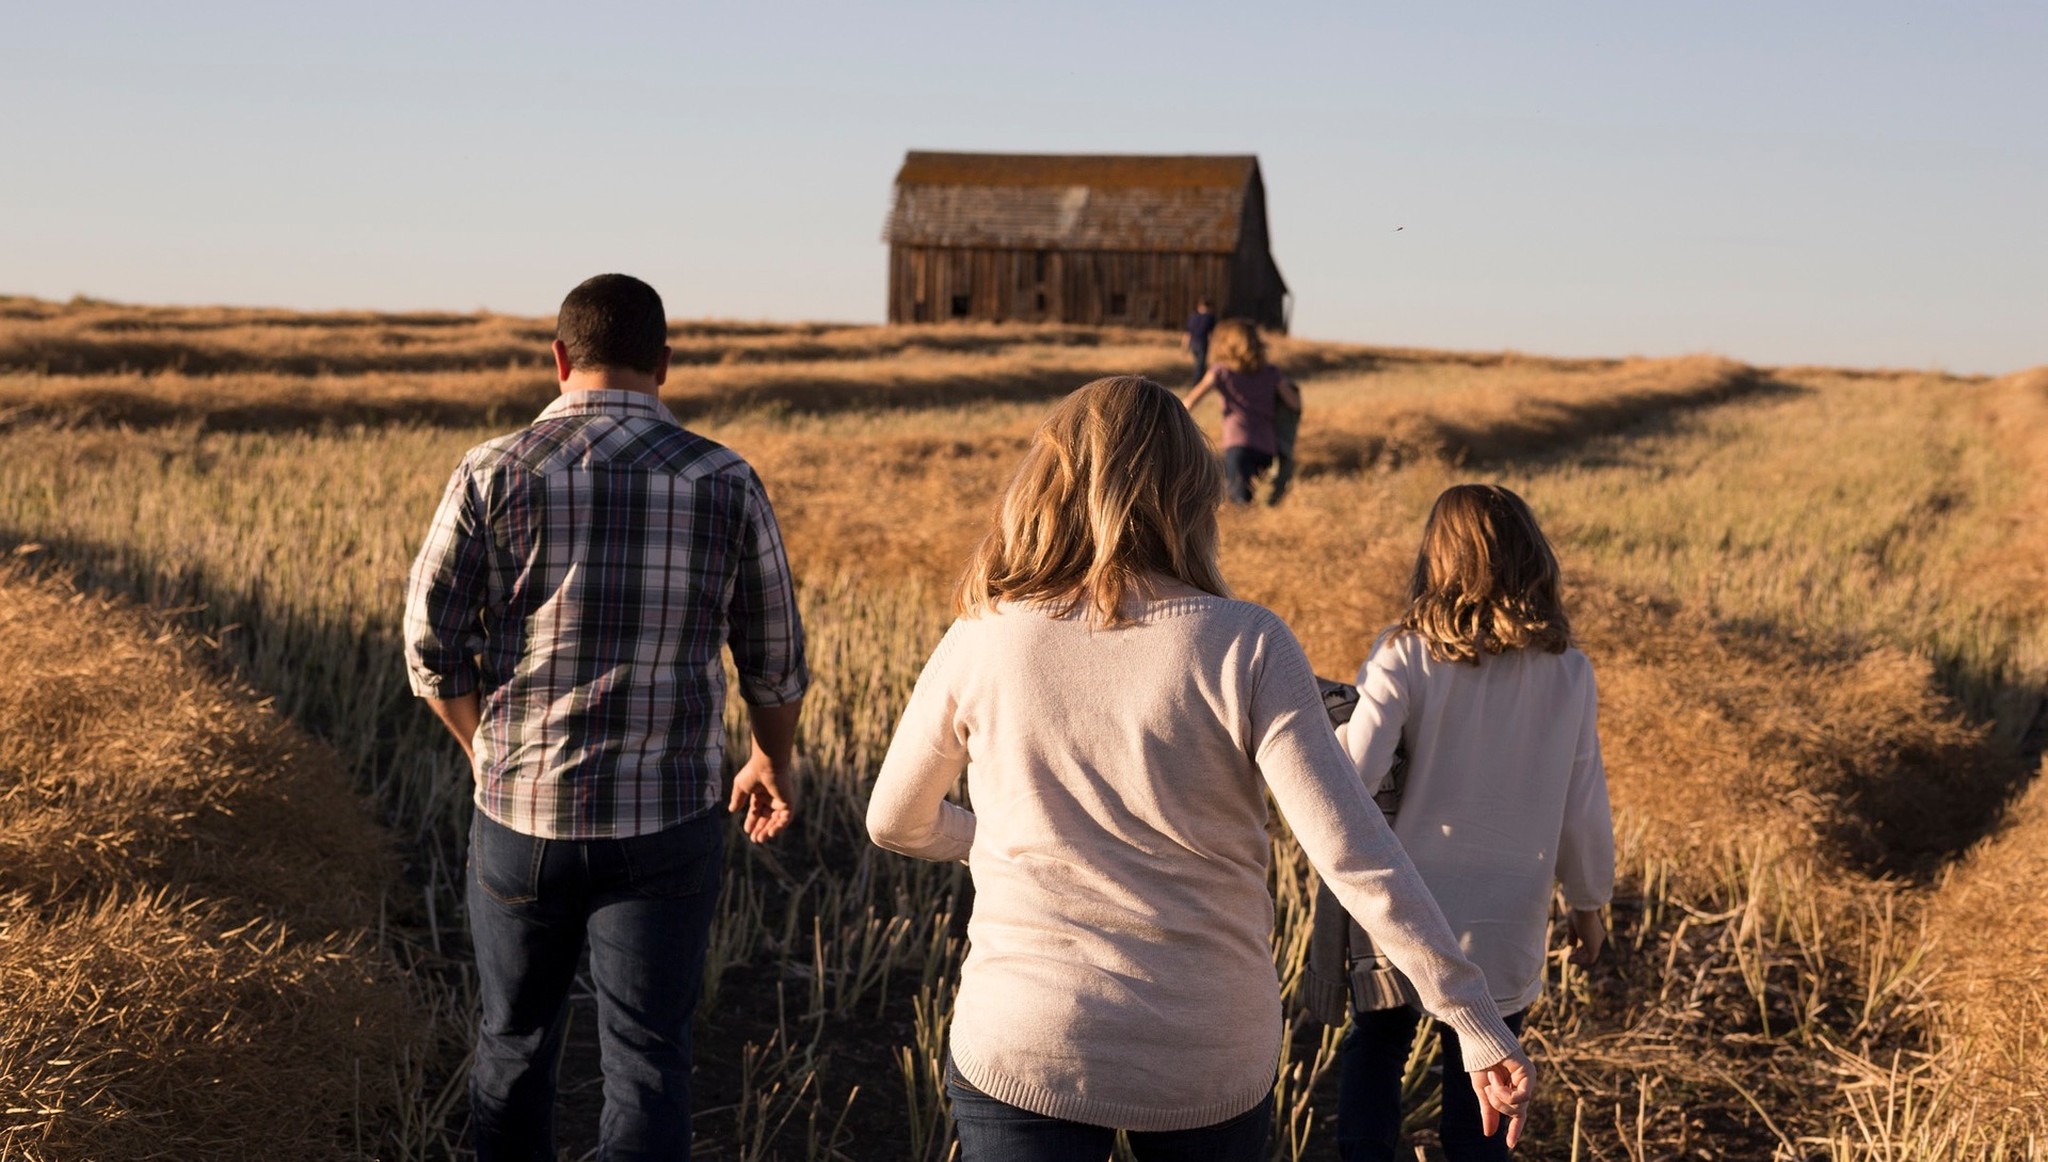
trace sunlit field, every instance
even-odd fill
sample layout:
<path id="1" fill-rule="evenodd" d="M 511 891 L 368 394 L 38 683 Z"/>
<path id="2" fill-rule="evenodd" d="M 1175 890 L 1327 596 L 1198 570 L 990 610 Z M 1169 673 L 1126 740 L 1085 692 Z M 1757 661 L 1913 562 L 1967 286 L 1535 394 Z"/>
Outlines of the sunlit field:
<path id="1" fill-rule="evenodd" d="M 1427 505 L 1450 482 L 1496 480 L 1526 496 L 1559 545 L 1578 629 L 1596 669 L 1621 863 L 1611 954 L 1588 973 L 1557 958 L 1529 1026 L 1543 1094 L 1520 1155 L 1536 1159 L 2039 1157 L 2048 1151 L 2048 795 L 2037 776 L 2048 727 L 2048 370 L 1985 381 L 1931 373 L 1752 367 L 1716 358 L 1570 361 L 1281 341 L 1274 353 L 1306 389 L 1300 478 L 1284 503 L 1222 513 L 1225 573 L 1238 593 L 1287 617 L 1322 675 L 1348 677 L 1396 605 Z M 551 395 L 547 319 L 309 314 L 0 302 L 0 805 L 10 919 L 0 927 L 0 1155 L 28 1158 L 452 1158 L 461 1149 L 469 987 L 461 882 L 469 787 L 459 753 L 406 691 L 397 635 L 404 574 L 448 473 L 466 447 L 528 419 Z M 888 856 L 864 839 L 865 795 L 911 682 L 947 622 L 950 584 L 1047 402 L 1097 375 L 1135 372 L 1186 385 L 1172 335 L 1062 327 L 898 328 L 679 323 L 668 400 L 687 423 L 747 455 L 769 484 L 801 582 L 815 677 L 801 733 L 800 821 L 771 846 L 733 845 L 697 1033 L 700 1157 L 942 1160 L 950 1152 L 938 1066 L 971 897 L 965 872 Z M 1279 1073 L 1274 1158 L 1333 1158 L 1334 1034 L 1299 1016 Z M 1275 828 L 1276 966 L 1291 996 L 1307 938 L 1313 874 Z M 567 1157 L 594 1152 L 599 1095 L 587 997 L 576 1010 L 562 1128 Z M 1410 1127 L 1431 1151 L 1426 1101 Z"/>

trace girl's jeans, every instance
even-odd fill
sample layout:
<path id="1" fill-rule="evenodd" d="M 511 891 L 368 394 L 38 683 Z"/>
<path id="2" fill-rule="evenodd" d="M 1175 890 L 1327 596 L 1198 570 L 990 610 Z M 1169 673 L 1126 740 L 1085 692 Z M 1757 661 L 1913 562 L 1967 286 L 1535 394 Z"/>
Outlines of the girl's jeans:
<path id="1" fill-rule="evenodd" d="M 1353 1022 L 1341 1046 L 1338 1109 L 1338 1149 L 1342 1162 L 1395 1162 L 1402 1124 L 1401 1082 L 1421 1015 L 1415 1008 L 1404 1006 L 1353 1015 Z M 1439 1133 L 1447 1162 L 1503 1162 L 1510 1157 L 1503 1132 L 1490 1138 L 1483 1135 L 1479 1100 L 1462 1065 L 1459 1039 L 1449 1025 L 1437 1023 L 1443 1074 L 1443 1097 Z M 1509 1029 L 1519 1035 L 1525 1013 L 1503 1016 Z"/>
<path id="2" fill-rule="evenodd" d="M 1271 454 L 1257 451 L 1247 446 L 1229 446 L 1224 449 L 1223 462 L 1228 496 L 1231 501 L 1238 504 L 1249 504 L 1252 498 L 1252 480 L 1273 463 L 1274 458 Z"/>

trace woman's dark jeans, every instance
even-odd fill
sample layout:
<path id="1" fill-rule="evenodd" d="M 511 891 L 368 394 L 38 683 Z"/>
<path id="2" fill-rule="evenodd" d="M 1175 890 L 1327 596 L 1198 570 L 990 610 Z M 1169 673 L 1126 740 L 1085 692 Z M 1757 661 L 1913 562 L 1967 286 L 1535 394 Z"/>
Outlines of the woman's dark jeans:
<path id="1" fill-rule="evenodd" d="M 1224 449 L 1223 460 L 1228 496 L 1233 503 L 1248 504 L 1252 498 L 1252 480 L 1272 464 L 1274 458 L 1271 454 L 1257 451 L 1247 446 L 1229 446 Z"/>
<path id="2" fill-rule="evenodd" d="M 979 1092 L 961 1077 L 949 1056 L 946 1068 L 946 1087 L 959 1144 L 961 1162 L 1103 1162 L 1110 1157 L 1117 1130 L 1032 1113 Z M 1127 1132 L 1132 1151 L 1138 1162 L 1264 1162 L 1272 1117 L 1271 1093 L 1248 1112 L 1212 1126 L 1179 1131 Z"/>
<path id="3" fill-rule="evenodd" d="M 1341 1045 L 1338 1109 L 1338 1149 L 1342 1162 L 1395 1162 L 1402 1124 L 1401 1082 L 1421 1015 L 1415 1008 L 1404 1006 L 1353 1015 L 1353 1022 Z M 1463 1068 L 1459 1039 L 1449 1025 L 1437 1023 L 1443 1074 L 1443 1097 L 1439 1133 L 1447 1162 L 1498 1162 L 1509 1158 L 1504 1131 L 1489 1138 L 1483 1134 L 1479 1100 Z M 1520 1033 L 1523 1012 L 1503 1017 L 1511 1032 Z"/>
<path id="4" fill-rule="evenodd" d="M 691 1018 L 699 995 L 710 921 L 718 895 L 725 824 L 722 812 L 646 836 L 615 840 L 544 840 L 511 830 L 477 812 L 472 825 L 467 901 L 479 977 L 480 1020 L 470 1083 L 473 1141 L 479 1161 L 553 1159 L 556 1078 L 568 1013 L 567 998 L 587 938 L 604 1075 L 600 1159 L 687 1159 L 690 1155 Z"/>

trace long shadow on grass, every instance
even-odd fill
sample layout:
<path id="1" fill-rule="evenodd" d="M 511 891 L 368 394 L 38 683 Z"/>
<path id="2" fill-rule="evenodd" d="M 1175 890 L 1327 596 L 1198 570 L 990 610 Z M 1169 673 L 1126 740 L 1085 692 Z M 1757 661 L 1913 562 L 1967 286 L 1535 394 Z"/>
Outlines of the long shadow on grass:
<path id="1" fill-rule="evenodd" d="M 68 427 L 148 429 L 183 425 L 218 432 L 278 432 L 354 426 L 511 427 L 526 423 L 557 396 L 554 378 L 519 373 L 497 388 L 469 396 L 390 390 L 354 396 L 331 379 L 301 388 L 209 396 L 189 389 L 175 394 L 153 393 L 145 380 L 134 387 L 105 385 L 48 388 L 10 398 L 0 390 L 0 424 L 39 424 Z M 812 415 L 882 409 L 964 408 L 990 404 L 1039 402 L 1059 398 L 1101 374 L 1144 373 L 1175 384 L 1180 361 L 1162 359 L 1140 367 L 1108 366 L 1089 372 L 1035 369 L 978 373 L 953 380 L 871 373 L 796 372 L 765 375 L 741 384 L 714 388 L 692 387 L 686 371 L 673 378 L 661 398 L 684 421 L 756 411 Z"/>
<path id="2" fill-rule="evenodd" d="M 553 326 L 546 320 L 515 320 L 492 316 L 297 314 L 286 312 L 235 312 L 201 320 L 170 318 L 149 310 L 139 316 L 104 319 L 57 333 L 0 335 L 0 373 L 72 376 L 170 373 L 193 376 L 265 374 L 292 377 L 386 373 L 421 374 L 547 369 Z M 681 322 L 671 326 L 672 364 L 678 368 L 740 364 L 887 360 L 916 355 L 994 355 L 1018 350 L 1090 348 L 1156 342 L 1171 331 L 1073 325 L 949 325 L 886 327 L 826 323 L 772 324 Z M 1357 366 L 1361 359 L 1446 359 L 1482 366 L 1525 357 L 1498 353 L 1375 352 L 1317 344 L 1306 347 L 1289 359 L 1289 370 L 1305 374 Z M 212 336 L 263 330 L 320 333 L 344 340 L 331 350 L 268 351 Z M 1542 360 L 1558 366 L 1595 365 L 1598 361 Z"/>
<path id="3" fill-rule="evenodd" d="M 2048 691 L 1950 655 L 1933 657 L 1926 707 L 1890 705 L 1879 699 L 1846 710 L 1859 718 L 1823 735 L 1773 740 L 1798 754 L 1815 771 L 1832 808 L 1822 820 L 1819 837 L 1842 863 L 1866 874 L 1926 883 L 2001 827 L 2010 805 L 2038 770 L 2043 729 L 2048 727 Z M 1820 670 L 1849 665 L 1868 652 L 1853 644 L 1827 645 L 1801 640 L 1794 629 L 1765 622 L 1741 622 L 1725 627 L 1727 648 L 1768 665 L 1783 659 L 1789 641 L 1805 666 Z"/>
<path id="4" fill-rule="evenodd" d="M 299 315 L 286 312 L 250 312 L 197 321 L 145 316 L 100 320 L 57 335 L 19 334 L 0 338 L 0 372 L 63 376 L 169 373 L 196 376 L 264 374 L 296 377 L 388 373 L 494 372 L 510 368 L 546 371 L 554 328 L 544 320 L 509 322 L 503 317 L 410 315 Z M 856 324 L 733 324 L 685 322 L 670 327 L 674 366 L 682 367 L 743 363 L 892 359 L 908 354 L 990 354 L 1021 347 L 1082 348 L 1139 341 L 1160 333 L 1078 326 L 866 328 Z M 216 333 L 269 329 L 332 333 L 350 341 L 334 350 L 265 351 L 207 338 Z M 427 338 L 403 333 L 420 328 L 431 333 Z"/>
<path id="5" fill-rule="evenodd" d="M 1763 619 L 1712 623 L 1686 614 L 1677 602 L 1631 597 L 1594 583 L 1579 588 L 1574 619 L 1595 655 L 1646 668 L 1668 682 L 1672 719 L 1715 722 L 1742 751 L 1742 768 L 1703 774 L 1701 786 L 1766 827 L 1771 817 L 1803 819 L 1823 857 L 1862 875 L 1924 884 L 2000 826 L 2009 803 L 2038 767 L 2038 742 L 2025 738 L 2025 722 L 2002 721 L 2001 706 L 2040 723 L 2043 690 L 2004 673 L 1986 673 L 1959 657 L 1929 658 L 1885 642 L 1818 637 L 1803 628 Z M 1700 788 L 1671 787 L 1679 802 Z M 1667 745 L 1690 745 L 1682 729 Z"/>
<path id="6" fill-rule="evenodd" d="M 1739 367 L 1689 390 L 1623 392 L 1583 402 L 1535 398 L 1516 414 L 1485 422 L 1460 420 L 1423 411 L 1393 414 L 1381 432 L 1334 431 L 1322 434 L 1305 424 L 1299 476 L 1354 476 L 1373 468 L 1394 468 L 1413 461 L 1433 459 L 1456 464 L 1500 462 L 1567 452 L 1584 442 L 1692 411 L 1746 398 L 1764 398 L 1807 394 L 1811 389 L 1773 378 L 1755 368 Z"/>
<path id="7" fill-rule="evenodd" d="M 222 432 L 278 432 L 354 426 L 417 425 L 439 427 L 511 426 L 525 423 L 553 399 L 558 389 L 552 375 L 532 367 L 529 360 L 500 360 L 480 366 L 416 367 L 400 359 L 368 360 L 341 370 L 390 374 L 447 370 L 503 371 L 495 384 L 466 394 L 380 385 L 354 393 L 345 377 L 284 381 L 253 387 L 229 383 L 211 395 L 202 381 L 173 381 L 175 388 L 148 381 L 66 384 L 62 375 L 41 379 L 33 390 L 0 390 L 0 425 L 29 424 L 147 429 L 181 425 Z M 740 383 L 706 386 L 693 383 L 689 365 L 678 367 L 662 397 L 680 418 L 689 419 L 760 410 L 815 415 L 861 410 L 955 408 L 1053 400 L 1104 374 L 1143 374 L 1177 388 L 1188 377 L 1185 361 L 1164 349 L 1132 366 L 1127 360 L 1082 370 L 1036 367 L 992 368 L 945 379 L 887 366 L 885 359 L 923 349 L 941 353 L 995 351 L 1016 341 L 968 333 L 907 342 L 862 353 L 858 370 L 805 368 L 804 359 L 832 356 L 830 347 L 797 350 L 788 367 L 767 368 Z M 1295 375 L 1358 373 L 1422 357 L 1354 349 L 1304 351 L 1289 367 Z M 257 371 L 308 377 L 336 372 L 330 365 L 170 368 L 190 374 Z M 1058 348 L 1099 347 L 1101 336 L 1067 336 Z M 1504 356 L 1472 356 L 1461 359 L 1478 367 L 1498 363 Z M 133 371 L 137 364 L 121 363 L 96 371 Z M 702 364 L 731 364 L 734 360 L 705 356 Z"/>
<path id="8" fill-rule="evenodd" d="M 468 397 L 418 391 L 352 395 L 328 381 L 302 389 L 213 397 L 189 391 L 173 395 L 154 394 L 144 386 L 97 386 L 47 390 L 10 399 L 0 392 L 0 424 L 37 424 L 66 427 L 150 429 L 183 425 L 218 432 L 285 432 L 349 426 L 512 427 L 526 423 L 557 396 L 554 378 L 522 374 L 500 388 Z M 737 386 L 694 390 L 686 382 L 663 393 L 663 401 L 685 422 L 757 410 L 812 415 L 878 409 L 962 408 L 990 404 L 1045 401 L 1065 395 L 1095 376 L 1067 371 L 1026 370 L 944 380 L 905 377 L 804 374 L 770 375 Z M 1103 368 L 1102 373 L 1167 374 L 1160 366 Z"/>

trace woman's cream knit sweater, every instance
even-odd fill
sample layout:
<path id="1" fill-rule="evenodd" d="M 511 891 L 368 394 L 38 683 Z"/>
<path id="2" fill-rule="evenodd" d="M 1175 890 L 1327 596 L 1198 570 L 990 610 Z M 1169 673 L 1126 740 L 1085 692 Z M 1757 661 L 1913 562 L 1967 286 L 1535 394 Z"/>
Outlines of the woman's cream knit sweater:
<path id="1" fill-rule="evenodd" d="M 1113 629 L 1017 604 L 954 623 L 922 673 L 876 782 L 867 825 L 882 847 L 931 860 L 969 859 L 977 892 L 951 1034 L 951 1053 L 964 1079 L 992 1097 L 1043 1115 L 1138 1130 L 1190 1129 L 1229 1119 L 1255 1106 L 1273 1085 L 1283 1020 L 1271 948 L 1273 908 L 1267 885 L 1269 846 L 1264 790 L 1270 790 L 1309 859 L 1414 985 L 1425 1007 L 1459 1032 L 1469 1070 L 1488 1066 L 1517 1051 L 1486 991 L 1328 726 L 1313 676 L 1298 643 L 1277 616 L 1255 605 L 1205 595 L 1144 602 L 1136 623 Z M 945 800 L 965 770 L 973 812 Z"/>

